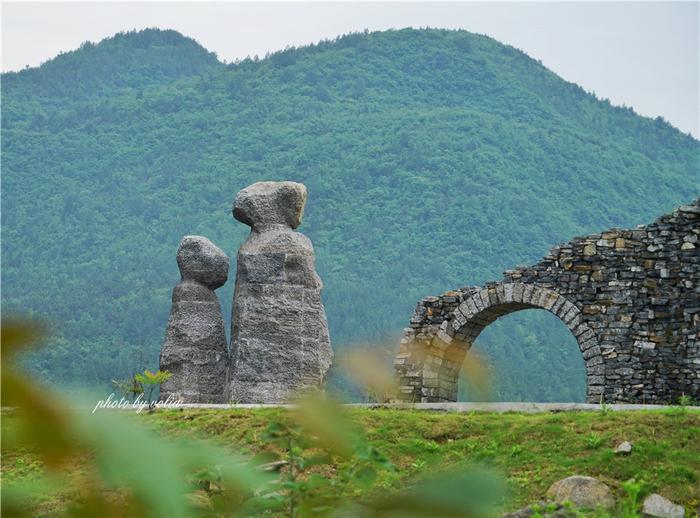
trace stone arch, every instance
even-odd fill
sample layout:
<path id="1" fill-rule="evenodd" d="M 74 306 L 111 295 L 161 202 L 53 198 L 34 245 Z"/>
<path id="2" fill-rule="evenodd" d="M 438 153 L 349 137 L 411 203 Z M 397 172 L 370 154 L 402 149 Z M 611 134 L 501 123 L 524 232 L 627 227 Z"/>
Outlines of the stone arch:
<path id="1" fill-rule="evenodd" d="M 587 370 L 587 402 L 624 402 L 645 403 L 676 402 L 680 396 L 700 397 L 700 198 L 650 223 L 631 229 L 613 229 L 580 237 L 554 247 L 539 263 L 505 271 L 502 281 L 486 283 L 483 287 L 465 287 L 424 298 L 418 303 L 394 362 L 399 389 L 397 399 L 401 401 L 431 402 L 456 401 L 457 375 L 467 352 L 482 329 L 500 316 L 527 308 L 545 308 L 561 319 L 577 339 Z"/>
<path id="2" fill-rule="evenodd" d="M 455 388 L 457 376 L 467 353 L 480 333 L 490 324 L 502 316 L 526 309 L 544 309 L 556 315 L 567 327 L 576 339 L 586 367 L 587 375 L 587 402 L 596 401 L 602 392 L 604 379 L 600 367 L 604 362 L 601 350 L 594 332 L 584 320 L 579 308 L 565 297 L 548 288 L 531 284 L 517 283 L 501 283 L 477 291 L 461 303 L 440 326 L 435 345 L 445 347 L 447 362 L 443 362 L 439 374 L 450 379 L 454 376 Z M 456 401 L 456 392 L 451 399 Z"/>
<path id="3" fill-rule="evenodd" d="M 467 296 L 448 314 L 432 337 L 420 337 L 402 343 L 403 355 L 400 351 L 395 363 L 404 396 L 412 396 L 400 398 L 421 401 L 456 401 L 459 373 L 467 353 L 480 333 L 499 317 L 526 309 L 544 309 L 556 315 L 567 327 L 576 339 L 585 364 L 587 375 L 587 402 L 599 403 L 604 387 L 604 358 L 595 333 L 585 320 L 579 308 L 567 298 L 548 288 L 529 283 L 515 282 L 503 282 L 489 285 L 481 289 L 475 289 Z"/>

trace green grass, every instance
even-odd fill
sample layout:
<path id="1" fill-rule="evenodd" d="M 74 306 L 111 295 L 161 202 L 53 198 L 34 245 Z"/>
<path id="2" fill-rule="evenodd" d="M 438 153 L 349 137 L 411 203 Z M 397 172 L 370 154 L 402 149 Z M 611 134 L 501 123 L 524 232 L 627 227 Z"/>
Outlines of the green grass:
<path id="1" fill-rule="evenodd" d="M 367 437 L 396 467 L 395 471 L 381 472 L 371 492 L 398 490 L 425 475 L 448 468 L 477 464 L 493 468 L 506 478 L 509 493 L 503 509 L 515 509 L 543 499 L 548 488 L 554 481 L 575 474 L 593 476 L 608 484 L 620 502 L 624 497 L 623 483 L 630 479 L 643 480 L 646 492 L 656 492 L 686 507 L 688 516 L 695 516 L 700 502 L 700 411 L 578 412 L 534 414 L 449 413 L 408 410 L 350 408 L 348 413 L 365 431 Z M 169 410 L 139 417 L 162 435 L 210 439 L 229 448 L 253 454 L 273 451 L 275 447 L 262 441 L 263 430 L 271 420 L 287 419 L 285 409 Z M 42 469 L 31 452 L 25 450 L 3 451 L 2 472 L 3 483 L 29 480 Z M 39 508 L 46 513 L 58 512 L 70 496 L 64 495 L 46 502 Z M 623 439 L 633 443 L 632 454 L 625 456 L 614 455 L 613 450 Z M 12 416 L 3 416 L 3 435 L 13 422 Z M 325 476 L 333 476 L 334 466 L 323 467 Z M 355 494 L 359 499 L 370 494 Z M 77 460 L 76 473 L 82 468 Z"/>

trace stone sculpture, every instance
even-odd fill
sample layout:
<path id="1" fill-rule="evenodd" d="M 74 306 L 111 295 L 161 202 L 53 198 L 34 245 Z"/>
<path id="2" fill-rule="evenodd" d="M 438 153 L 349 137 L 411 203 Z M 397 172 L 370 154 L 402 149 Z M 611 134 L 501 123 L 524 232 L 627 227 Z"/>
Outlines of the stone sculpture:
<path id="1" fill-rule="evenodd" d="M 181 241 L 177 254 L 177 262 L 183 279 L 173 290 L 171 311 L 166 332 L 166 338 L 160 354 L 160 369 L 169 371 L 173 376 L 161 386 L 161 399 L 165 400 L 169 395 L 177 395 L 184 403 L 225 403 L 229 356 L 221 309 L 215 290 L 227 281 L 229 266 L 228 256 L 204 236 L 185 236 Z"/>
<path id="2" fill-rule="evenodd" d="M 325 311 L 320 298 L 322 283 L 315 270 L 315 257 L 311 241 L 304 235 L 293 230 L 300 225 L 307 196 L 306 186 L 293 182 L 258 182 L 240 191 L 235 198 L 233 213 L 235 218 L 251 227 L 251 233 L 238 252 L 238 263 L 232 315 L 232 360 L 229 392 L 231 400 L 240 403 L 286 403 L 294 394 L 323 385 L 331 363 L 332 353 Z"/>

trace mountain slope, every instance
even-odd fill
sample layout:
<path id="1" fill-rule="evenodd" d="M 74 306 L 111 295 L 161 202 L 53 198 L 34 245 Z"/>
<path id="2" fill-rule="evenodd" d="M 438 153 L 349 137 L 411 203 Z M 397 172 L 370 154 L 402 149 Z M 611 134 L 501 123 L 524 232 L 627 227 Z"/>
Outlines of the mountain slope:
<path id="1" fill-rule="evenodd" d="M 118 34 L 97 44 L 85 42 L 78 51 L 64 53 L 36 68 L 26 69 L 22 71 L 3 74 L 3 93 L 7 90 L 26 99 L 43 98 L 43 102 L 50 104 L 56 99 L 65 98 L 73 100 L 89 97 L 111 97 L 124 91 L 135 90 L 171 83 L 176 80 L 194 76 L 200 76 L 210 70 L 220 69 L 225 66 L 218 61 L 215 54 L 206 50 L 191 38 L 186 38 L 176 31 L 168 30 L 147 29 L 139 32 L 133 31 Z"/>
<path id="2" fill-rule="evenodd" d="M 174 63 L 182 51 L 192 61 L 191 73 L 163 75 L 154 83 L 142 65 L 159 61 L 163 45 L 134 43 L 143 33 L 128 33 L 59 58 L 24 74 L 22 81 L 3 79 L 3 305 L 50 315 L 60 333 L 49 349 L 32 359 L 33 365 L 53 380 L 105 381 L 139 364 L 155 364 L 169 308 L 169 293 L 178 280 L 174 254 L 182 234 L 204 234 L 234 256 L 247 231 L 229 216 L 234 193 L 254 181 L 284 179 L 304 182 L 311 193 L 302 230 L 314 240 L 334 345 L 382 338 L 406 325 L 416 298 L 500 276 L 501 270 L 538 259 L 555 243 L 595 230 L 644 223 L 697 195 L 700 144 L 662 121 L 647 119 L 598 99 L 561 79 L 516 49 L 464 31 L 404 30 L 344 36 L 334 41 L 223 66 L 181 36 L 166 32 Z M 575 398 L 568 385 L 584 386 L 581 360 L 565 329 L 554 329 L 544 315 L 520 316 L 517 325 L 493 325 L 481 339 L 493 342 L 503 377 L 510 378 L 527 367 L 528 377 L 499 395 L 505 398 Z M 66 72 L 55 72 L 57 60 L 66 61 L 65 70 L 118 70 L 123 78 L 88 96 Z M 116 49 L 117 61 L 92 59 L 95 51 L 101 47 Z M 548 352 L 558 347 L 559 376 L 552 380 Z M 230 311 L 232 280 L 220 292 L 225 315 Z M 105 85 L 98 71 L 86 83 Z M 534 354 L 512 354 L 515 348 L 534 348 Z M 51 83 L 66 84 L 53 93 Z"/>

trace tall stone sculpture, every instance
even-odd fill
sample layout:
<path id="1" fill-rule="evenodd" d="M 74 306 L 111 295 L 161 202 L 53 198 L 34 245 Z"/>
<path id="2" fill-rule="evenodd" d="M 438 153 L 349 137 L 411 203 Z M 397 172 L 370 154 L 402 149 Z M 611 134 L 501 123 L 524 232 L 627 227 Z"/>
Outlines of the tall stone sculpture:
<path id="1" fill-rule="evenodd" d="M 233 213 L 235 218 L 251 227 L 251 233 L 238 252 L 238 263 L 232 315 L 232 351 L 233 359 L 229 398 L 240 403 L 278 403 L 288 401 L 295 393 L 323 385 L 331 363 L 332 353 L 325 312 L 320 297 L 322 282 L 315 270 L 315 258 L 312 244 L 306 236 L 293 230 L 300 225 L 307 196 L 306 186 L 293 182 L 258 182 L 240 191 L 235 198 Z"/>
<path id="2" fill-rule="evenodd" d="M 172 372 L 172 377 L 161 386 L 161 399 L 165 399 L 170 395 L 177 395 L 186 403 L 224 403 L 229 361 L 228 349 L 220 304 L 214 290 L 226 283 L 229 267 L 229 257 L 204 236 L 185 236 L 181 241 L 177 254 L 177 262 L 183 279 L 173 290 L 171 311 L 165 338 L 160 357 L 160 369 Z"/>

